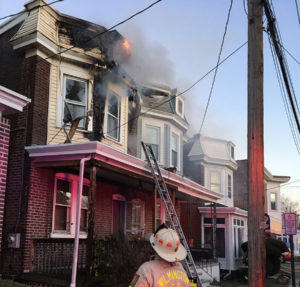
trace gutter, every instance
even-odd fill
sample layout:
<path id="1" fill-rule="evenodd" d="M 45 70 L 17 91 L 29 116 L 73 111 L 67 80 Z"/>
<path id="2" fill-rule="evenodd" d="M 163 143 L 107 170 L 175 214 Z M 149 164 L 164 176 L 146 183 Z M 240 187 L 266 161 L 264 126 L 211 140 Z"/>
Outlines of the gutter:
<path id="1" fill-rule="evenodd" d="M 80 225 L 81 205 L 82 198 L 83 180 L 85 162 L 91 159 L 91 155 L 81 159 L 80 163 L 79 184 L 77 201 L 76 218 L 75 232 L 74 245 L 73 257 L 72 270 L 72 275 L 71 280 L 70 287 L 76 287 L 77 266 L 78 258 L 79 239 Z"/>

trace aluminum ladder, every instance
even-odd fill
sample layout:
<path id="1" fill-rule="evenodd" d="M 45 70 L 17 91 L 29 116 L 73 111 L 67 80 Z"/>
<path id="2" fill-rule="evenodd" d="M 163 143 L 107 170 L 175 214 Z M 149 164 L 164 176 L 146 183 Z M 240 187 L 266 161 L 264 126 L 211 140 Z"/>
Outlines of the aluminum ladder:
<path id="1" fill-rule="evenodd" d="M 202 287 L 202 283 L 199 275 L 197 271 L 195 263 L 185 237 L 173 204 L 168 190 L 164 180 L 161 173 L 160 168 L 158 164 L 152 149 L 151 145 L 147 145 L 142 141 L 141 143 L 146 156 L 147 161 L 152 173 L 158 192 L 163 204 L 169 222 L 171 226 L 177 233 L 181 242 L 185 248 L 187 252 L 187 256 L 184 261 L 184 264 L 189 277 L 190 278 L 197 281 L 197 286 Z"/>

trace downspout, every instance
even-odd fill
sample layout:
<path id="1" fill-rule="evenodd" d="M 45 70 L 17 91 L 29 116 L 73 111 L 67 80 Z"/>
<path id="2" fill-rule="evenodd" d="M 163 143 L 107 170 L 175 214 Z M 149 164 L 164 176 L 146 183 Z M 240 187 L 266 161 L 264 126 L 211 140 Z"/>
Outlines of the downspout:
<path id="1" fill-rule="evenodd" d="M 79 182 L 78 191 L 77 203 L 76 216 L 74 246 L 73 255 L 72 272 L 72 276 L 71 280 L 70 287 L 76 287 L 77 266 L 78 258 L 79 240 L 80 224 L 81 206 L 82 196 L 83 182 L 84 168 L 85 162 L 91 159 L 91 155 L 87 156 L 89 157 L 83 158 L 81 159 L 80 164 Z"/>

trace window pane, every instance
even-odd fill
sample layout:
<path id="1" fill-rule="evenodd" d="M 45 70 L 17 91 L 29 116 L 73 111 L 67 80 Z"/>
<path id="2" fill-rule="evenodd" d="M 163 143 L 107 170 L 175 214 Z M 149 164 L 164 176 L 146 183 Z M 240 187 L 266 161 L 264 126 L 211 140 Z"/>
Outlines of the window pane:
<path id="1" fill-rule="evenodd" d="M 172 150 L 177 151 L 178 151 L 178 136 L 176 134 L 172 133 Z"/>
<path id="2" fill-rule="evenodd" d="M 181 100 L 178 100 L 178 110 L 179 114 L 182 114 L 183 112 L 183 104 Z"/>
<path id="3" fill-rule="evenodd" d="M 85 232 L 87 231 L 88 221 L 88 210 L 86 209 L 81 209 L 80 225 L 80 231 L 85 231 Z"/>
<path id="4" fill-rule="evenodd" d="M 178 153 L 176 151 L 172 150 L 172 166 L 177 167 L 178 163 Z"/>
<path id="5" fill-rule="evenodd" d="M 216 231 L 216 245 L 217 257 L 224 258 L 225 258 L 225 229 L 223 228 L 217 228 Z"/>
<path id="6" fill-rule="evenodd" d="M 88 195 L 89 187 L 85 185 L 83 185 L 82 196 L 82 208 L 88 208 Z"/>
<path id="7" fill-rule="evenodd" d="M 219 192 L 221 191 L 220 188 L 220 174 L 217 172 L 211 172 L 210 175 L 210 186 L 211 190 L 215 192 Z"/>
<path id="8" fill-rule="evenodd" d="M 66 86 L 65 97 L 70 100 L 79 102 L 85 105 L 86 101 L 86 83 L 84 82 L 69 78 L 66 78 Z"/>
<path id="9" fill-rule="evenodd" d="M 54 230 L 67 231 L 69 231 L 69 225 L 70 227 L 69 221 L 70 223 L 69 214 L 70 216 L 69 208 L 64 206 L 56 206 L 55 209 L 55 215 L 54 226 Z"/>
<path id="10" fill-rule="evenodd" d="M 243 252 L 241 246 L 241 245 L 243 242 L 243 229 L 239 228 L 238 231 L 238 256 L 239 258 L 243 256 Z"/>
<path id="11" fill-rule="evenodd" d="M 67 181 L 62 180 L 58 179 L 57 182 L 56 199 L 56 203 L 59 204 L 70 206 L 71 198 L 71 194 L 69 191 L 69 182 Z"/>
<path id="12" fill-rule="evenodd" d="M 231 175 L 228 174 L 228 198 L 231 198 L 232 192 L 232 179 Z"/>
<path id="13" fill-rule="evenodd" d="M 79 117 L 84 116 L 86 112 L 85 113 L 86 109 L 85 106 L 77 105 L 69 103 L 66 102 L 67 108 L 65 105 L 64 110 L 64 116 L 67 120 L 69 112 L 71 115 L 71 119 L 72 121 Z M 85 119 L 80 120 L 80 121 L 78 126 L 82 128 L 85 127 Z"/>
<path id="14" fill-rule="evenodd" d="M 109 95 L 108 104 L 108 113 L 112 115 L 117 118 L 119 117 L 119 101 L 118 97 L 112 94 Z"/>
<path id="15" fill-rule="evenodd" d="M 271 208 L 272 210 L 276 210 L 276 194 L 274 193 L 270 193 Z"/>
<path id="16" fill-rule="evenodd" d="M 155 127 L 147 127 L 146 138 L 146 142 L 149 144 L 154 144 L 158 145 L 159 143 L 159 128 Z"/>
<path id="17" fill-rule="evenodd" d="M 108 135 L 116 139 L 119 139 L 118 133 L 119 131 L 118 123 L 119 123 L 118 119 L 113 117 L 114 116 L 108 115 L 108 121 L 107 125 L 108 129 L 107 131 Z"/>

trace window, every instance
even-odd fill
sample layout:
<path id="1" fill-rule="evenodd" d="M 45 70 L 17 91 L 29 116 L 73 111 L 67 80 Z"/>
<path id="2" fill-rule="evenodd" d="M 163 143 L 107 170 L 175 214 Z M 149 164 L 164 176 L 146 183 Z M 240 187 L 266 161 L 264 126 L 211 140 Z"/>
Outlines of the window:
<path id="1" fill-rule="evenodd" d="M 120 101 L 119 97 L 115 94 L 111 92 L 108 96 L 107 103 L 107 135 L 111 138 L 112 138 L 118 141 L 120 140 Z"/>
<path id="2" fill-rule="evenodd" d="M 124 234 L 125 230 L 125 211 L 126 201 L 125 197 L 119 194 L 113 194 L 112 200 L 113 198 L 112 214 L 113 218 L 112 227 L 113 234 L 117 237 Z"/>
<path id="3" fill-rule="evenodd" d="M 179 138 L 176 134 L 172 133 L 172 137 L 171 150 L 172 156 L 171 154 L 172 158 L 172 166 L 177 167 L 178 167 L 178 152 Z"/>
<path id="4" fill-rule="evenodd" d="M 75 232 L 76 216 L 76 208 L 78 188 L 79 181 L 79 177 L 74 175 L 68 174 L 56 174 L 55 179 L 54 202 L 53 213 L 53 217 L 52 232 L 51 236 L 55 237 L 59 237 L 59 235 L 67 235 L 74 236 Z M 80 231 L 84 233 L 87 231 L 88 223 L 88 203 L 89 181 L 84 178 L 84 183 L 82 191 L 81 211 L 80 224 Z"/>
<path id="5" fill-rule="evenodd" d="M 276 202 L 276 193 L 270 193 L 270 200 L 271 206 L 271 210 L 275 210 L 277 209 Z"/>
<path id="6" fill-rule="evenodd" d="M 225 228 L 221 228 L 217 227 L 216 230 L 216 249 L 217 257 L 220 258 L 225 258 Z M 213 242 L 212 238 L 213 238 L 212 232 L 212 228 L 210 227 L 205 227 L 204 230 L 204 236 L 205 248 L 212 248 Z"/>
<path id="7" fill-rule="evenodd" d="M 210 174 L 210 189 L 215 192 L 221 192 L 220 180 L 220 176 L 219 172 L 213 171 Z"/>
<path id="8" fill-rule="evenodd" d="M 232 146 L 230 147 L 231 151 L 231 158 L 234 159 L 234 147 Z"/>
<path id="9" fill-rule="evenodd" d="M 139 199 L 134 199 L 136 200 L 132 200 L 132 233 L 135 234 L 143 236 L 144 234 L 144 202 Z"/>
<path id="10" fill-rule="evenodd" d="M 183 116 L 183 101 L 182 100 L 178 98 L 177 101 L 177 113 L 182 116 Z"/>
<path id="11" fill-rule="evenodd" d="M 231 175 L 228 174 L 228 198 L 231 198 L 232 196 L 232 179 Z"/>
<path id="12" fill-rule="evenodd" d="M 151 145 L 153 152 L 157 161 L 159 161 L 159 145 L 160 135 L 160 131 L 159 127 L 150 126 L 146 126 L 146 144 Z"/>
<path id="13" fill-rule="evenodd" d="M 156 205 L 156 219 L 155 217 L 156 223 L 156 227 L 155 229 L 159 227 L 162 223 L 161 214 L 161 205 L 162 204 L 158 203 Z"/>
<path id="14" fill-rule="evenodd" d="M 68 76 L 64 76 L 64 111 L 63 122 L 70 123 L 79 117 L 87 115 L 87 82 L 81 79 L 75 78 Z M 79 121 L 78 127 L 82 128 L 86 128 L 86 118 Z"/>
<path id="15" fill-rule="evenodd" d="M 244 241 L 244 233 L 245 229 L 244 224 L 244 220 L 234 218 L 236 219 L 233 219 L 234 230 L 233 228 L 234 236 L 234 255 L 236 258 L 240 258 L 243 256 L 243 252 L 241 248 L 241 245 Z"/>

